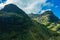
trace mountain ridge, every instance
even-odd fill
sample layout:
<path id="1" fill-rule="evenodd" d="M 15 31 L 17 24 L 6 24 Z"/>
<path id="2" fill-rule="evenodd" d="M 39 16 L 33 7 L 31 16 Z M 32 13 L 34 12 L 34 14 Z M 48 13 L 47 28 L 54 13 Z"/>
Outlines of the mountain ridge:
<path id="1" fill-rule="evenodd" d="M 49 32 L 48 29 L 44 26 L 46 25 L 43 25 L 37 22 L 32 20 L 23 10 L 19 9 L 16 5 L 12 4 L 13 5 L 9 4 L 7 5 L 1 10 L 0 11 L 0 40 L 48 40 L 51 35 L 48 34 L 50 34 L 50 30 Z M 12 9 L 12 7 L 13 7 L 13 8 Z M 43 29 L 44 29 L 44 30 L 43 31 Z"/>
<path id="2" fill-rule="evenodd" d="M 59 30 L 60 26 L 60 20 L 57 16 L 56 17 L 52 11 L 45 11 L 44 13 L 40 14 L 39 18 L 38 16 L 33 18 L 31 16 L 32 20 L 34 20 L 46 26 L 49 30 L 56 31 L 58 34 L 59 32 L 60 28 Z M 58 30 L 58 31 L 57 32 L 57 30 Z"/>

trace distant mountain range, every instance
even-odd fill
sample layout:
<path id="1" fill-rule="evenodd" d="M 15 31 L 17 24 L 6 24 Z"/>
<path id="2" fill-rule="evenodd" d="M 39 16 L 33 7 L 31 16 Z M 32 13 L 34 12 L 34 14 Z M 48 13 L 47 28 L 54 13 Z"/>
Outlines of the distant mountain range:
<path id="1" fill-rule="evenodd" d="M 27 15 L 24 11 L 16 6 L 17 5 L 11 4 L 6 5 L 3 9 L 0 10 L 0 40 L 60 40 L 59 36 L 60 38 L 60 33 L 59 35 L 60 31 L 60 19 L 54 15 L 52 11 L 47 11 L 41 14 L 42 15 L 36 14 L 31 14 Z"/>

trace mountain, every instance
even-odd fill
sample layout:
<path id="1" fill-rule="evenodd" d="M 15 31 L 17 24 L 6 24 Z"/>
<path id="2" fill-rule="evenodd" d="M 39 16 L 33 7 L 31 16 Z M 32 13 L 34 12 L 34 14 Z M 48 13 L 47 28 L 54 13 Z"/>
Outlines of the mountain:
<path id="1" fill-rule="evenodd" d="M 58 33 L 60 33 L 60 20 L 57 16 L 56 17 L 52 11 L 46 11 L 43 13 L 39 15 L 41 16 L 36 16 L 36 18 L 33 14 L 31 17 L 33 21 L 34 20 L 37 21 L 37 22 L 42 24 L 46 26 L 48 29 Z M 35 18 L 32 17 L 33 15 L 34 17 Z M 35 15 L 37 15 L 36 13 Z"/>
<path id="2" fill-rule="evenodd" d="M 52 11 L 45 11 L 44 13 L 40 14 L 39 13 L 39 17 L 37 14 L 32 14 L 34 15 L 30 14 L 29 17 L 33 19 L 31 20 L 35 20 L 34 21 L 39 23 L 40 24 L 45 25 L 43 26 L 49 30 L 51 31 L 49 31 L 50 33 L 48 34 L 52 35 L 49 40 L 60 40 L 60 20 L 57 16 L 56 17 Z M 31 15 L 32 15 L 32 16 L 31 17 Z M 36 15 L 38 16 L 35 16 Z M 42 29 L 42 26 L 41 27 Z"/>
<path id="3" fill-rule="evenodd" d="M 27 15 L 30 17 L 35 18 L 40 17 L 40 14 L 34 14 L 32 13 Z"/>
<path id="4" fill-rule="evenodd" d="M 60 26 L 60 19 L 54 15 L 52 11 L 47 11 L 43 13 L 40 15 L 40 18 L 38 18 L 39 22 L 42 24 L 46 25 L 48 29 L 49 28 L 51 30 L 55 31 L 59 31 L 60 29 L 59 30 Z"/>
<path id="5" fill-rule="evenodd" d="M 10 4 L 8 5 L 7 5 L 1 10 L 0 11 L 12 12 L 17 13 L 21 15 L 27 16 L 25 15 L 27 14 L 23 14 L 26 12 L 22 11 L 22 9 L 18 8 L 16 5 Z"/>
<path id="6" fill-rule="evenodd" d="M 27 15 L 33 20 L 37 20 L 38 21 L 39 16 L 40 18 L 40 14 L 36 14 L 32 13 Z"/>
<path id="7" fill-rule="evenodd" d="M 54 15 L 52 11 L 47 11 L 45 12 L 40 15 L 40 19 L 42 20 L 43 19 L 44 20 L 45 19 L 49 22 L 56 22 L 54 23 L 59 22 L 59 18 Z"/>
<path id="8" fill-rule="evenodd" d="M 32 20 L 26 13 L 15 5 L 13 4 L 9 4 L 7 5 L 2 9 L 0 11 L 0 40 L 48 40 L 52 35 L 51 36 L 51 31 L 46 28 L 46 26 L 37 22 Z"/>
<path id="9" fill-rule="evenodd" d="M 17 39 L 18 35 L 21 35 L 24 31 L 28 31 L 28 28 L 29 30 L 32 24 L 32 21 L 31 20 L 25 12 L 17 7 L 17 6 L 13 4 L 9 4 L 7 5 L 2 9 L 0 11 L 0 40 L 10 40 Z"/>
<path id="10" fill-rule="evenodd" d="M 17 26 L 18 28 L 22 27 L 23 28 L 23 26 L 27 26 L 25 25 L 25 22 L 26 24 L 30 25 L 30 24 L 28 24 L 31 21 L 30 18 L 28 17 L 26 13 L 17 7 L 16 5 L 10 4 L 5 6 L 2 10 L 0 10 L 0 26 L 3 27 L 3 29 L 6 29 L 8 31 L 10 28 L 8 26 L 11 26 L 12 27 L 12 26 Z M 9 29 L 6 29 L 6 27 L 8 27 Z M 13 27 L 14 29 L 15 27 Z M 27 21 L 29 21 L 27 22 Z M 7 26 L 5 27 L 5 26 Z M 21 26 L 19 27 L 19 26 Z M 24 25 L 23 25 L 24 24 Z M 5 28 L 4 27 L 5 27 Z M 5 30 L 4 31 L 5 31 Z"/>

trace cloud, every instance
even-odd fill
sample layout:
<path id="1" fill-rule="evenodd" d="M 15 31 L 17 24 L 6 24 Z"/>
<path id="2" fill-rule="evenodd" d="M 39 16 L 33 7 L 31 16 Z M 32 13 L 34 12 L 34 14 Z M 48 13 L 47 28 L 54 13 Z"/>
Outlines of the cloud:
<path id="1" fill-rule="evenodd" d="M 41 5 L 44 4 L 47 0 L 7 0 L 6 3 L 3 4 L 0 4 L 0 8 L 3 7 L 6 5 L 11 3 L 16 4 L 18 7 L 25 11 L 26 13 L 30 13 L 32 12 L 35 13 L 38 12 L 39 10 L 41 10 L 42 6 Z M 39 5 L 38 4 L 39 4 Z M 2 5 L 2 6 L 1 5 Z M 38 6 L 37 5 L 38 5 Z"/>
<path id="2" fill-rule="evenodd" d="M 33 2 L 32 4 L 28 5 L 25 9 L 29 10 L 30 9 L 34 8 L 35 4 L 36 6 L 38 2 Z"/>
<path id="3" fill-rule="evenodd" d="M 8 0 L 4 3 L 0 3 L 0 9 L 4 8 L 4 6 L 12 2 L 13 1 Z"/>
<path id="4" fill-rule="evenodd" d="M 35 14 L 39 12 L 39 11 L 43 11 L 41 12 L 46 11 L 41 9 L 43 8 L 41 7 L 46 6 L 50 7 L 54 6 L 54 4 L 49 2 L 47 4 L 46 1 L 48 0 L 7 0 L 6 3 L 2 4 L 4 3 L 0 4 L 0 8 L 2 8 L 6 5 L 11 3 L 15 4 L 20 8 L 26 12 L 27 14 L 31 13 L 35 13 Z M 56 5 L 56 7 L 57 7 L 57 6 Z M 43 5 L 43 6 L 42 6 L 42 5 Z"/>
<path id="5" fill-rule="evenodd" d="M 27 2 L 28 5 L 25 7 L 24 8 L 25 12 L 28 13 L 35 13 L 35 14 L 39 11 L 41 10 L 42 6 L 40 6 L 46 2 L 46 0 L 36 0 L 35 2 L 35 0 L 29 4 Z"/>
<path id="6" fill-rule="evenodd" d="M 44 4 L 44 6 L 53 7 L 55 5 L 53 3 L 49 2 L 48 2 Z"/>
<path id="7" fill-rule="evenodd" d="M 41 10 L 41 14 L 45 12 L 46 11 L 51 11 L 51 9 L 47 9 L 45 10 Z"/>
<path id="8" fill-rule="evenodd" d="M 26 10 L 28 13 L 31 13 L 31 12 L 35 13 L 36 11 L 38 11 L 38 8 L 40 9 L 39 7 L 41 7 L 40 4 L 38 2 L 34 2 L 32 3 L 23 9 Z M 38 7 L 38 4 L 39 4 L 39 7 Z"/>

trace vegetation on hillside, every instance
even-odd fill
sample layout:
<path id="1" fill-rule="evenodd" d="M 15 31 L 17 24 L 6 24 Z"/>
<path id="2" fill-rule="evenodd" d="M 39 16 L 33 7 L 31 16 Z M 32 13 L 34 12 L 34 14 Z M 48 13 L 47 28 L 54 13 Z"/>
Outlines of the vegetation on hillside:
<path id="1" fill-rule="evenodd" d="M 36 14 L 35 15 L 33 14 L 33 15 L 28 15 L 23 10 L 19 9 L 16 5 L 13 4 L 9 4 L 7 5 L 2 10 L 0 10 L 0 40 L 60 40 L 59 36 L 60 37 L 60 34 L 59 33 L 60 33 L 60 22 L 59 19 L 56 16 L 54 16 L 51 11 L 48 11 L 40 15 L 37 14 L 37 15 Z M 38 16 L 37 15 L 38 15 Z M 54 18 L 54 19 L 53 19 Z"/>

